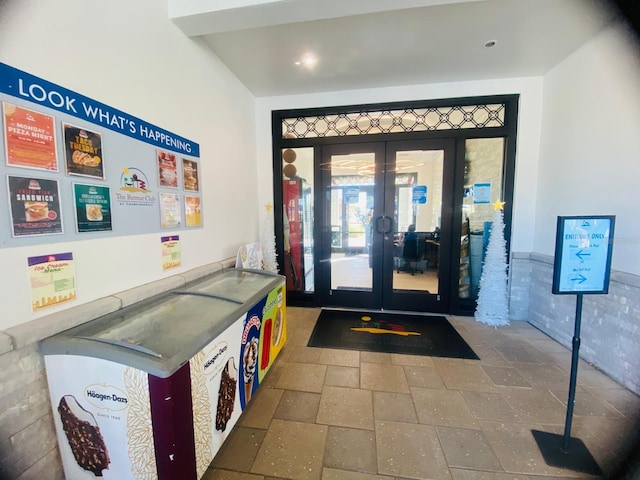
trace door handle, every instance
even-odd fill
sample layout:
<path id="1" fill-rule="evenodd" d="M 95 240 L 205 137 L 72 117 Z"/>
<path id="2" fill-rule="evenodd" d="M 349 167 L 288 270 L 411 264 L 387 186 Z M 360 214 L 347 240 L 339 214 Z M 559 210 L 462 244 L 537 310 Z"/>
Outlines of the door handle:
<path id="1" fill-rule="evenodd" d="M 377 217 L 375 225 L 376 233 L 381 234 L 390 234 L 393 229 L 393 219 L 390 217 L 384 215 Z M 380 222 L 383 222 L 383 229 L 380 228 Z M 386 226 L 388 221 L 388 227 Z"/>
<path id="2" fill-rule="evenodd" d="M 392 232 L 393 230 L 393 221 L 392 217 L 383 216 L 384 220 L 385 218 L 385 224 L 387 219 L 389 223 L 389 227 L 383 231 L 383 234 L 388 234 Z"/>

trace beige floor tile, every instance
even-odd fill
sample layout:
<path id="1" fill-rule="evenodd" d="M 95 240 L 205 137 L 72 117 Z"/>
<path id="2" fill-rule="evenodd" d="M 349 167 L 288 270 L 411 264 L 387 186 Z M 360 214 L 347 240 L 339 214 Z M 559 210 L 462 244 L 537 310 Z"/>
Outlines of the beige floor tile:
<path id="1" fill-rule="evenodd" d="M 522 421 L 527 423 L 544 424 L 564 425 L 566 414 L 566 409 L 564 405 L 547 390 L 506 388 L 502 393 L 503 397 L 514 410 Z"/>
<path id="2" fill-rule="evenodd" d="M 408 385 L 412 386 L 430 388 L 444 388 L 444 384 L 437 370 L 433 367 L 421 367 L 405 366 L 404 369 Z"/>
<path id="3" fill-rule="evenodd" d="M 505 386 L 530 387 L 532 386 L 518 373 L 517 369 L 510 367 L 502 367 L 481 365 L 481 367 L 486 374 L 490 378 L 494 385 Z"/>
<path id="4" fill-rule="evenodd" d="M 375 436 L 374 431 L 349 428 L 330 426 L 328 431 L 324 456 L 324 467 L 368 473 L 377 474 L 377 464 Z"/>
<path id="5" fill-rule="evenodd" d="M 373 404 L 372 391 L 338 387 L 326 386 L 323 390 L 318 411 L 317 419 L 317 423 L 321 424 L 366 429 L 373 430 Z"/>
<path id="6" fill-rule="evenodd" d="M 291 362 L 310 363 L 321 363 L 319 362 L 321 351 L 321 349 L 313 347 L 302 346 L 296 345 L 292 345 L 290 349 L 290 353 L 287 361 Z"/>
<path id="7" fill-rule="evenodd" d="M 640 397 L 627 390 L 619 388 L 617 389 L 595 388 L 587 387 L 586 389 L 590 394 L 604 402 L 608 405 L 612 407 L 623 415 L 632 420 L 640 420 Z"/>
<path id="8" fill-rule="evenodd" d="M 540 425 L 491 422 L 481 421 L 482 429 L 495 454 L 506 472 L 519 474 L 585 477 L 571 470 L 547 465 L 531 432 L 532 429 L 544 431 L 549 431 Z"/>
<path id="9" fill-rule="evenodd" d="M 409 423 L 418 423 L 417 417 L 411 395 L 407 394 L 394 393 L 390 392 L 381 392 L 373 391 L 373 405 L 374 419 L 380 421 L 389 421 Z"/>
<path id="10" fill-rule="evenodd" d="M 568 390 L 570 378 L 569 373 L 554 365 L 513 364 L 518 372 L 532 387 L 548 389 L 560 389 L 564 388 Z"/>
<path id="11" fill-rule="evenodd" d="M 617 417 L 621 414 L 605 403 L 597 399 L 588 392 L 581 389 L 575 392 L 574 409 L 573 414 L 577 416 L 602 416 Z M 566 407 L 568 399 L 568 385 L 567 388 L 560 390 L 551 390 L 551 393 Z"/>
<path id="12" fill-rule="evenodd" d="M 455 391 L 436 389 L 429 389 L 417 387 L 411 387 L 411 392 L 418 417 L 419 423 L 423 424 L 478 429 L 480 428 L 471 411 L 467 405 L 460 391 Z"/>
<path id="13" fill-rule="evenodd" d="M 434 427 L 427 425 L 409 424 L 384 421 L 386 422 L 376 422 L 376 440 L 378 456 L 378 473 L 397 477 L 417 479 L 450 480 L 451 476 Z"/>
<path id="14" fill-rule="evenodd" d="M 409 389 L 403 367 L 399 365 L 388 365 L 369 363 L 361 363 L 360 372 L 360 387 L 364 389 L 397 392 L 404 393 L 408 393 Z"/>
<path id="15" fill-rule="evenodd" d="M 225 469 L 243 472 L 249 472 L 252 464 L 261 446 L 266 433 L 265 430 L 235 426 L 231 434 L 225 441 L 212 462 L 211 468 L 220 469 Z"/>
<path id="16" fill-rule="evenodd" d="M 315 423 L 320 401 L 320 394 L 295 391 L 285 391 L 281 398 L 277 408 L 274 414 L 274 418 L 293 421 L 311 423 Z"/>
<path id="17" fill-rule="evenodd" d="M 452 468 L 450 470 L 453 480 L 530 480 L 530 477 L 526 475 L 516 475 L 507 473 L 491 472 L 458 469 Z"/>
<path id="18" fill-rule="evenodd" d="M 593 367 L 585 368 L 580 367 L 579 365 L 577 375 L 577 384 L 587 387 L 598 388 L 618 389 L 622 386 Z"/>
<path id="19" fill-rule="evenodd" d="M 276 385 L 277 388 L 288 390 L 293 390 L 306 391 L 316 393 L 321 393 L 327 366 L 321 365 L 293 362 L 285 364 Z"/>
<path id="20" fill-rule="evenodd" d="M 248 406 L 243 412 L 238 423 L 243 426 L 252 428 L 267 429 L 274 414 L 284 390 L 267 388 L 258 388 L 251 400 Z"/>
<path id="21" fill-rule="evenodd" d="M 456 359 L 434 358 L 435 366 L 447 388 L 453 390 L 465 390 L 492 391 L 496 388 L 493 383 L 481 368 L 479 362 L 469 363 Z"/>
<path id="22" fill-rule="evenodd" d="M 438 435 L 447 463 L 449 467 L 456 467 L 487 471 L 503 471 L 499 461 L 493 453 L 491 448 L 482 431 L 463 429 L 448 427 L 436 427 L 436 431 Z"/>
<path id="23" fill-rule="evenodd" d="M 259 387 L 270 388 L 274 388 L 278 380 L 283 368 L 285 362 L 278 357 L 275 362 L 270 368 Z"/>
<path id="24" fill-rule="evenodd" d="M 429 356 L 413 355 L 391 354 L 392 364 L 406 366 L 415 366 L 430 367 L 434 367 L 433 359 Z"/>
<path id="25" fill-rule="evenodd" d="M 512 364 L 506 360 L 493 346 L 489 345 L 481 345 L 479 346 L 473 346 L 473 349 L 480 359 L 481 366 L 482 365 L 504 367 L 508 367 Z"/>
<path id="26" fill-rule="evenodd" d="M 348 350 L 332 349 L 322 348 L 320 356 L 319 363 L 324 364 L 354 367 L 358 367 L 360 363 L 360 351 Z"/>
<path id="27" fill-rule="evenodd" d="M 506 346 L 495 346 L 496 350 L 508 361 L 514 363 L 543 364 L 544 362 L 542 358 L 543 353 L 532 346 L 520 345 L 514 345 Z"/>
<path id="28" fill-rule="evenodd" d="M 300 327 L 291 333 L 287 333 L 287 345 L 307 346 L 308 344 L 312 329 L 304 327 Z"/>
<path id="29" fill-rule="evenodd" d="M 394 478 L 386 476 L 363 473 L 351 471 L 327 468 L 325 467 L 323 470 L 322 480 L 394 480 Z"/>
<path id="30" fill-rule="evenodd" d="M 257 475 L 246 473 L 220 469 L 209 468 L 202 477 L 201 480 L 263 480 L 264 477 L 261 475 Z"/>
<path id="31" fill-rule="evenodd" d="M 376 352 L 362 351 L 364 352 L 360 352 L 360 361 L 364 363 L 364 362 L 369 363 L 374 363 L 391 364 L 392 354 L 388 353 Z"/>
<path id="32" fill-rule="evenodd" d="M 360 383 L 360 372 L 359 368 L 339 366 L 329 365 L 325 376 L 325 385 L 347 387 L 354 388 L 358 388 Z"/>
<path id="33" fill-rule="evenodd" d="M 320 480 L 322 472 L 322 465 L 327 433 L 327 427 L 322 425 L 311 425 L 307 423 L 296 422 L 274 419 L 266 433 L 264 440 L 251 469 L 251 473 L 283 478 L 305 480 Z"/>
<path id="34" fill-rule="evenodd" d="M 510 422 L 518 422 L 519 418 L 516 412 L 502 396 L 500 393 L 464 391 L 462 394 L 471 411 L 476 419 Z"/>

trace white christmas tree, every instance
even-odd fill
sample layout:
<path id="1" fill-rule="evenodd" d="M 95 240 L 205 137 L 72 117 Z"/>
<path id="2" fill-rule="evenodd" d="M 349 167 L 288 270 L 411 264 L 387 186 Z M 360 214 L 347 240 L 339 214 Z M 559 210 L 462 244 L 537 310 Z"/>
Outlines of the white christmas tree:
<path id="1" fill-rule="evenodd" d="M 264 266 L 264 270 L 270 271 L 276 273 L 278 270 L 276 257 L 277 257 L 276 251 L 274 227 L 273 207 L 270 203 L 265 206 L 266 212 L 263 223 L 262 234 L 262 238 L 261 242 Z"/>
<path id="2" fill-rule="evenodd" d="M 509 324 L 508 290 L 506 242 L 504 236 L 504 228 L 503 211 L 504 203 L 498 200 L 494 204 L 495 210 L 490 232 L 489 240 L 480 280 L 478 300 L 475 315 L 476 321 L 497 327 Z"/>

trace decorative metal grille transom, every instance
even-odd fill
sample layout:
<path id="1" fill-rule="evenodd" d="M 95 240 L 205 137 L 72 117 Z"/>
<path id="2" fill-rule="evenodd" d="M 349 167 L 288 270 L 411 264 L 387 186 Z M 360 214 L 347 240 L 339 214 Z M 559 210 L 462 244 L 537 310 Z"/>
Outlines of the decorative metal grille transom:
<path id="1" fill-rule="evenodd" d="M 290 118 L 283 119 L 282 124 L 283 138 L 307 138 L 411 132 L 434 130 L 465 129 L 473 129 L 504 126 L 505 120 L 505 104 L 486 104 L 482 105 L 418 108 L 410 108 L 398 110 L 389 110 L 373 112 L 365 112 Z"/>

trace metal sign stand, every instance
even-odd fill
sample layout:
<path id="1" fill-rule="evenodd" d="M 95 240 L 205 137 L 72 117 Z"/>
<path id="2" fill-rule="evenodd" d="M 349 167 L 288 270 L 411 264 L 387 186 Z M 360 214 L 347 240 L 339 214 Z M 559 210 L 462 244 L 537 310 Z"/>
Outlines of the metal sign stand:
<path id="1" fill-rule="evenodd" d="M 562 438 L 558 435 L 532 430 L 533 435 L 544 458 L 548 465 L 565 468 L 594 475 L 602 475 L 601 470 L 584 444 L 581 439 L 570 437 L 575 399 L 579 355 L 583 294 L 608 294 L 615 216 L 572 216 L 570 217 L 558 217 L 557 223 L 556 244 L 552 293 L 557 294 L 576 294 L 576 308 L 574 332 L 572 343 L 572 359 L 564 434 Z"/>
<path id="2" fill-rule="evenodd" d="M 565 425 L 562 449 L 562 453 L 568 453 L 569 450 L 570 436 L 575 399 L 575 393 L 577 381 L 577 375 L 579 356 L 581 319 L 582 311 L 583 294 L 578 293 L 576 303 L 576 312 L 574 334 L 572 341 L 572 357 L 569 389 Z"/>

